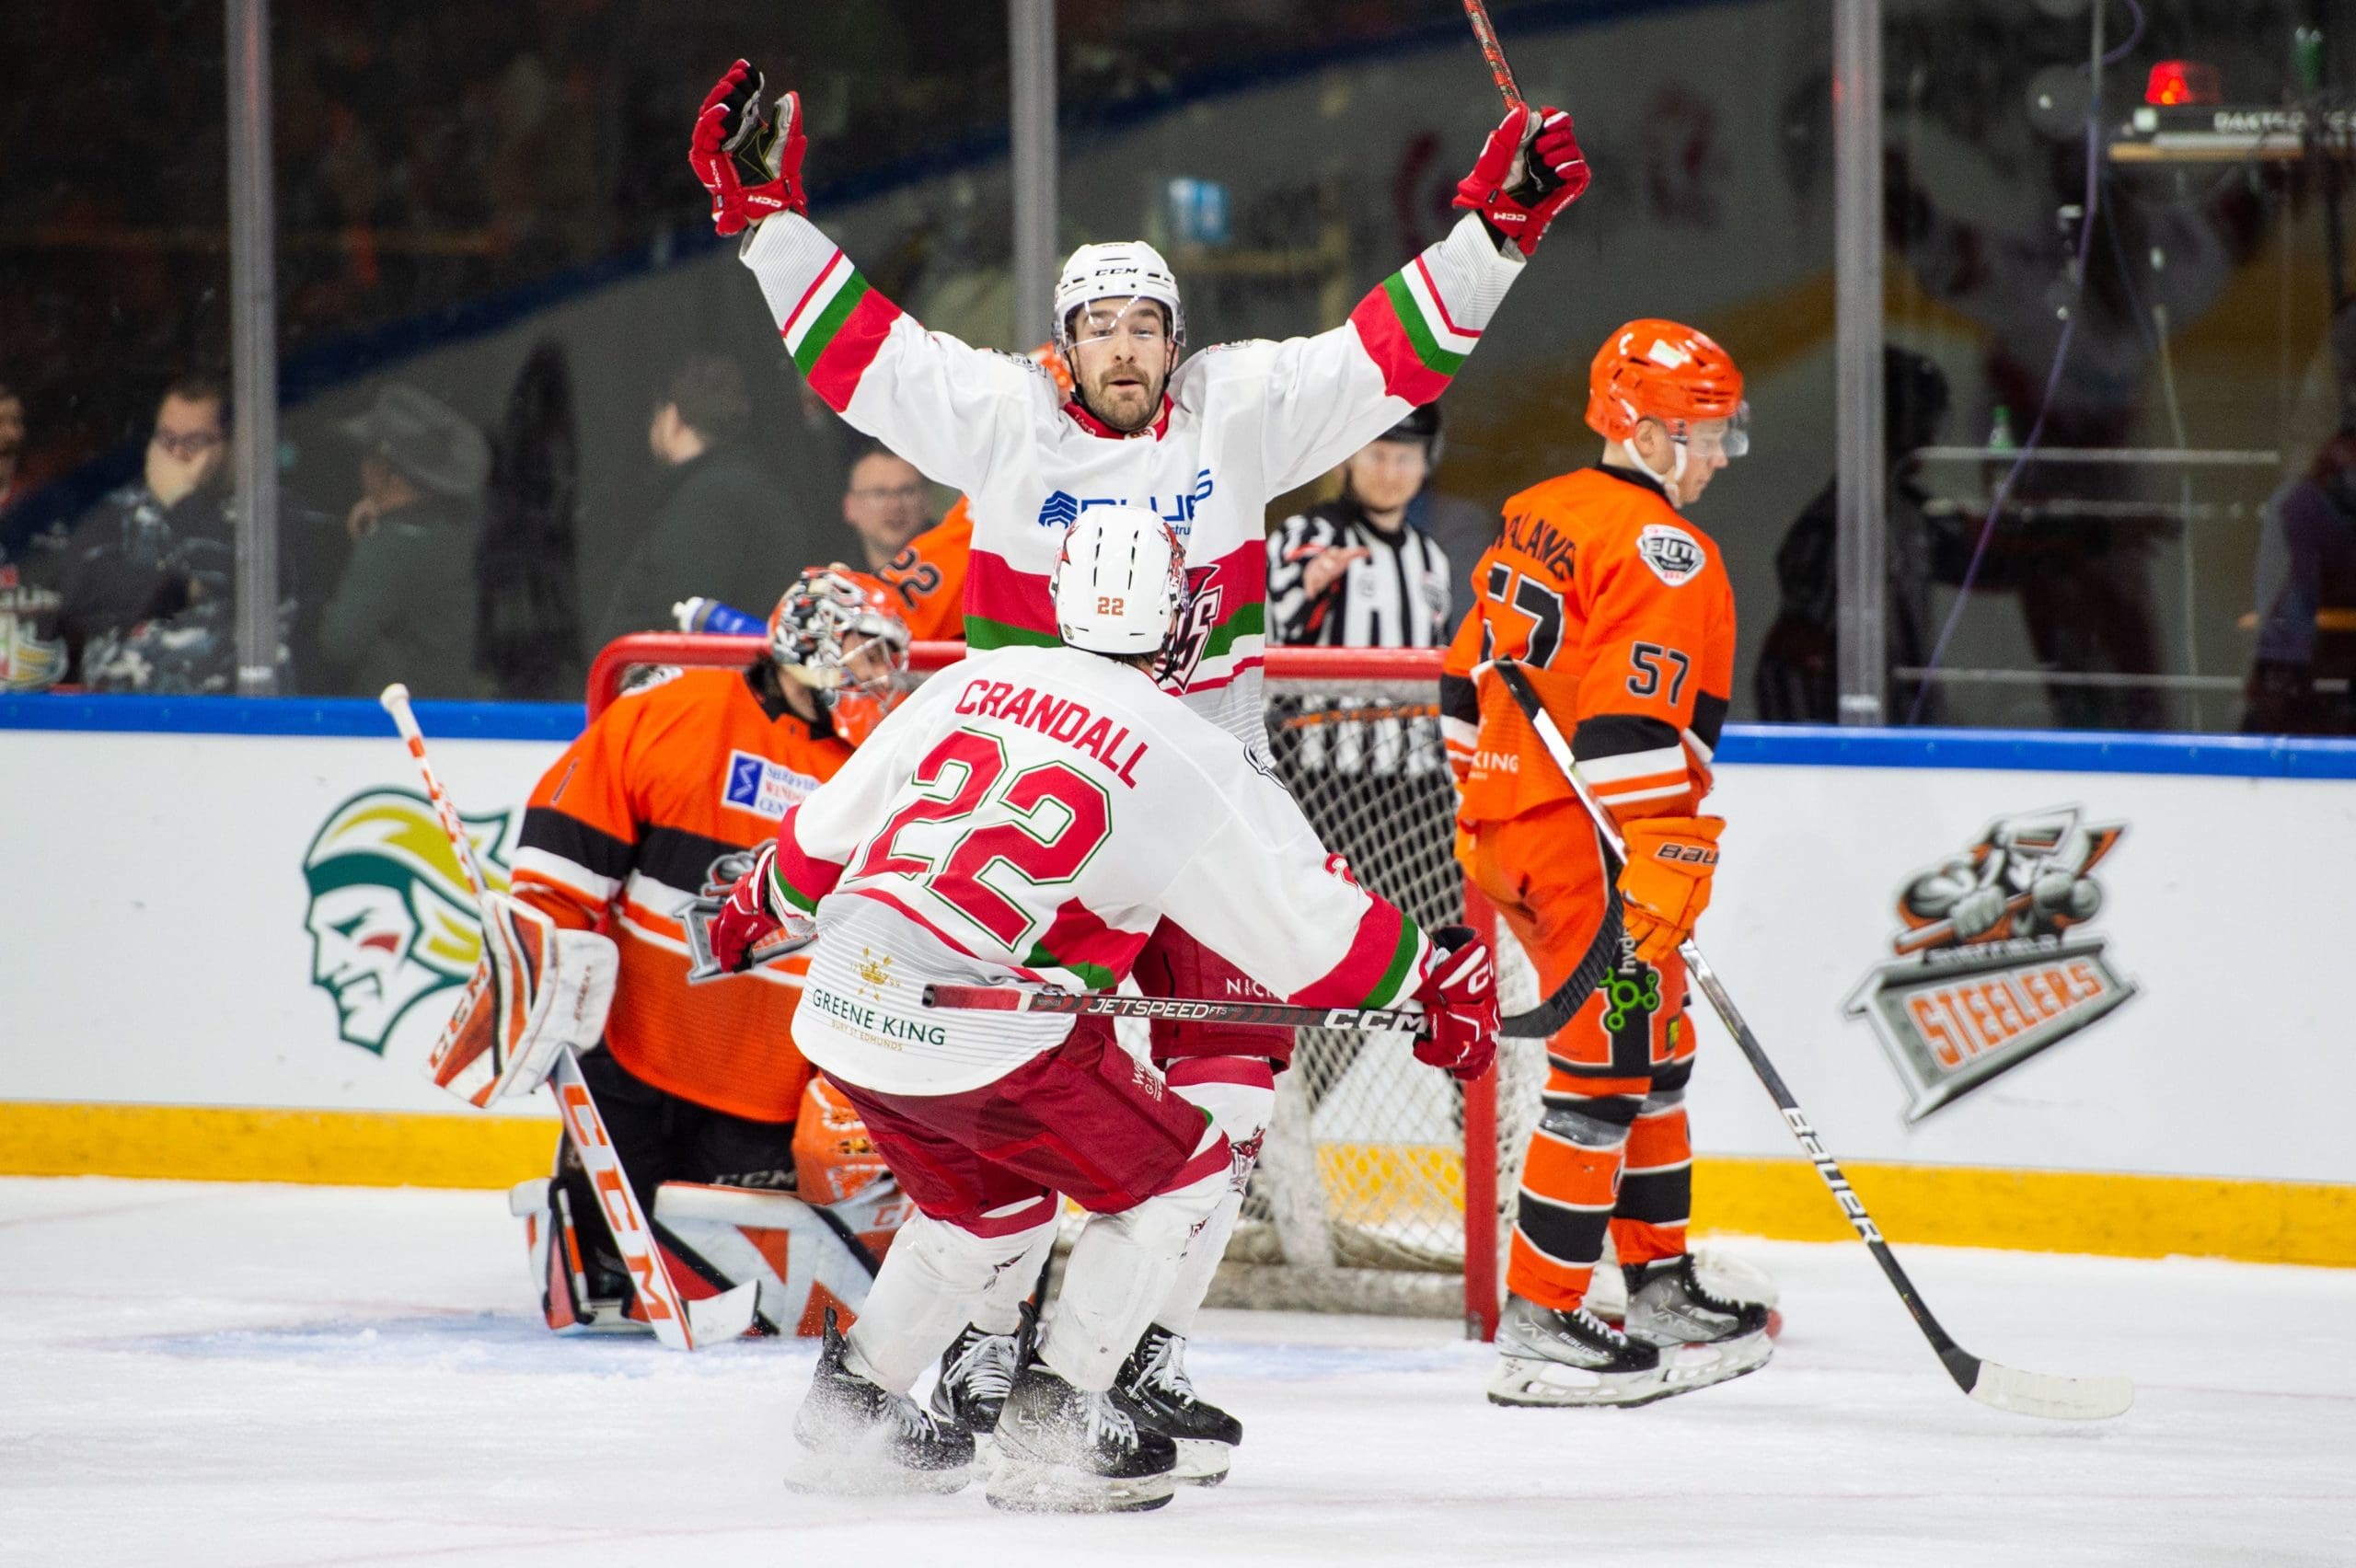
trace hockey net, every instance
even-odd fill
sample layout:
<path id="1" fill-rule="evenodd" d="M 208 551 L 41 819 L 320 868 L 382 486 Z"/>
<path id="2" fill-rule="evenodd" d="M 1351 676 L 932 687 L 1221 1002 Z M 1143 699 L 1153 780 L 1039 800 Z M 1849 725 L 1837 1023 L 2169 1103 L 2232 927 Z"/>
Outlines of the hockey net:
<path id="1" fill-rule="evenodd" d="M 1542 1042 L 1502 1040 L 1495 1070 L 1467 1086 L 1415 1061 L 1404 1036 L 1300 1031 L 1291 1072 L 1280 1076 L 1276 1114 L 1211 1304 L 1455 1317 L 1484 1338 L 1494 1329 L 1510 1205 L 1545 1070 Z M 1330 848 L 1345 856 L 1358 879 L 1429 928 L 1466 921 L 1498 938 L 1501 1009 L 1509 1015 L 1539 1002 L 1533 970 L 1476 899 L 1468 922 L 1466 890 L 1453 857 L 1453 794 L 1437 721 L 1438 651 L 1270 649 L 1266 672 L 1270 744 L 1278 772 Z M 649 671 L 665 665 L 743 665 L 767 650 L 760 638 L 647 633 L 619 639 L 598 656 L 589 675 L 588 709 L 592 717 Z M 925 674 L 963 656 L 962 644 L 918 644 L 911 665 Z"/>

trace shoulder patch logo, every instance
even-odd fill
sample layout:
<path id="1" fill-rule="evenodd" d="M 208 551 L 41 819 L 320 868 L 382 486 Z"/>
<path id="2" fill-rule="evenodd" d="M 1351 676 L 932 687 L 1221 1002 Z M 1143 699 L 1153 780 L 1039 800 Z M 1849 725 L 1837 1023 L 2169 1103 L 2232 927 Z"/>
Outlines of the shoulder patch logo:
<path id="1" fill-rule="evenodd" d="M 1669 525 L 1653 524 L 1641 528 L 1636 544 L 1637 552 L 1649 569 L 1668 585 L 1677 588 L 1698 575 L 1706 564 L 1706 557 L 1698 542 L 1686 531 Z"/>
<path id="2" fill-rule="evenodd" d="M 817 789 L 820 781 L 758 755 L 731 750 L 722 793 L 722 803 L 774 821 L 782 819 L 787 811 Z"/>

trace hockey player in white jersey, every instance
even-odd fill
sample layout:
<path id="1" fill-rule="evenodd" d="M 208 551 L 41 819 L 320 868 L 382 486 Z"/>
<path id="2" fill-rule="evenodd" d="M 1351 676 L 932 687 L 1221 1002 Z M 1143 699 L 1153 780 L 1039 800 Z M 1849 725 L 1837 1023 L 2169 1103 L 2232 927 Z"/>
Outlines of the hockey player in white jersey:
<path id="1" fill-rule="evenodd" d="M 1175 278 L 1154 248 L 1136 240 L 1080 247 L 1054 285 L 1056 346 L 1068 363 L 1072 395 L 1026 357 L 982 351 L 923 328 L 872 286 L 839 248 L 809 221 L 801 172 L 805 143 L 795 94 L 765 105 L 759 77 L 740 60 L 707 97 L 690 152 L 721 234 L 747 231 L 741 250 L 808 386 L 849 421 L 968 498 L 974 527 L 965 603 L 967 644 L 976 650 L 1053 643 L 1057 628 L 1047 583 L 1066 527 L 1093 509 L 1122 502 L 1158 513 L 1183 543 L 1188 594 L 1184 621 L 1160 678 L 1198 712 L 1258 750 L 1265 747 L 1261 676 L 1266 605 L 1264 513 L 1269 501 L 1330 468 L 1442 392 L 1480 338 L 1550 222 L 1585 190 L 1589 176 L 1567 115 L 1556 109 L 1515 109 L 1496 127 L 1454 201 L 1468 211 L 1451 231 L 1369 293 L 1343 325 L 1311 337 L 1225 344 L 1184 358 L 1187 325 Z M 1274 1074 L 1290 1058 L 1290 1031 L 1156 1022 L 1151 1053 L 1179 1093 L 1208 1108 L 1237 1153 L 1228 1194 L 1195 1256 L 1136 1347 L 1124 1384 L 1222 1449 L 1241 1437 L 1239 1424 L 1194 1395 L 1180 1352 L 1230 1231 L 1274 1102 Z M 1203 947 L 1183 917 L 1156 934 L 1136 963 L 1139 986 L 1150 995 L 1251 995 L 1250 982 Z"/>
<path id="2" fill-rule="evenodd" d="M 1319 1008 L 1421 1004 L 1430 1021 L 1414 1054 L 1463 1078 L 1479 1075 L 1493 1055 L 1496 1011 L 1491 955 L 1466 928 L 1431 933 L 1335 870 L 1301 812 L 1246 745 L 1157 686 L 1151 670 L 1169 656 L 1185 600 L 1181 542 L 1153 515 L 1117 505 L 1088 511 L 1066 534 L 1052 588 L 1063 647 L 1007 647 L 943 670 L 895 712 L 834 778 L 793 809 L 713 928 L 715 952 L 725 963 L 781 926 L 817 931 L 794 1042 L 851 1102 L 920 1212 L 901 1231 L 848 1339 L 831 1333 L 795 1427 L 800 1484 L 828 1488 L 953 1489 L 972 1460 L 973 1435 L 917 1408 L 907 1392 L 969 1323 L 1008 1334 L 1056 1229 L 1059 1193 L 1089 1210 L 1045 1332 L 1005 1392 L 988 1497 L 1000 1507 L 1068 1510 L 1151 1507 L 1168 1500 L 1177 1457 L 1173 1439 L 1114 1381 L 1223 1198 L 1232 1159 L 1226 1136 L 1152 1067 L 1122 1051 L 1106 1019 L 927 1008 L 928 985 L 1050 985 L 1088 991 L 1117 985 L 1164 918 L 1176 919 L 1275 997 Z"/>

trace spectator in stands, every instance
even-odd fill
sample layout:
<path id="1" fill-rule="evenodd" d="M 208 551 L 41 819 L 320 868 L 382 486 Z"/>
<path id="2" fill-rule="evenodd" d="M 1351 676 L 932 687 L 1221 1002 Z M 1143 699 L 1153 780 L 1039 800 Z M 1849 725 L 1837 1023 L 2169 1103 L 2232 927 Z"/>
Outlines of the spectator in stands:
<path id="1" fill-rule="evenodd" d="M 1885 458 L 1888 485 L 1885 521 L 1885 713 L 1889 722 L 1900 722 L 1913 707 L 1918 679 L 1899 677 L 1895 670 L 1923 667 L 1930 647 L 1930 557 L 1936 534 L 1919 469 L 1908 463 L 1915 452 L 1934 443 L 1950 405 L 1950 388 L 1945 374 L 1926 356 L 1895 345 L 1884 346 Z M 1831 478 L 1787 531 L 1777 551 L 1775 567 L 1783 597 L 1777 617 L 1767 631 L 1754 673 L 1754 693 L 1761 719 L 1780 722 L 1838 723 L 1837 612 L 1837 486 Z M 1936 724 L 1942 716 L 1941 694 L 1934 688 L 1921 704 L 1920 721 Z M 1945 530 L 1953 554 L 1956 529 L 1950 523 Z"/>
<path id="2" fill-rule="evenodd" d="M 235 685 L 234 628 L 229 617 L 235 571 L 235 517 L 224 472 L 230 432 L 226 390 L 218 379 L 190 375 L 168 386 L 158 404 L 139 480 L 112 490 L 75 525 L 58 565 L 59 628 L 67 650 L 64 679 L 108 689 L 228 690 Z M 172 674 L 165 679 L 158 660 L 168 647 Z"/>
<path id="3" fill-rule="evenodd" d="M 2245 731 L 2289 733 L 2356 733 L 2356 693 L 2345 687 L 2329 697 L 2316 689 L 2318 674 L 2345 677 L 2356 672 L 2350 630 L 2356 630 L 2356 431 L 2343 431 L 2326 442 L 2304 475 L 2280 487 L 2264 507 L 2257 574 L 2258 640 L 2255 663 L 2246 688 Z"/>
<path id="4" fill-rule="evenodd" d="M 1268 545 L 1270 640 L 1276 643 L 1357 647 L 1433 647 L 1445 645 L 1454 628 L 1449 563 L 1439 546 L 1408 521 L 1407 509 L 1428 479 L 1439 428 L 1437 408 L 1422 406 L 1344 463 L 1340 496 L 1288 519 Z"/>
<path id="5" fill-rule="evenodd" d="M 716 598 L 742 609 L 773 603 L 776 582 L 792 581 L 803 565 L 793 531 L 780 514 L 774 484 L 741 444 L 750 424 L 752 406 L 742 370 L 728 358 L 706 355 L 687 359 L 672 375 L 660 396 L 648 433 L 650 450 L 664 469 L 668 488 L 652 524 L 615 582 L 601 626 L 600 643 L 629 632 L 676 628 L 672 605 L 693 595 Z"/>
<path id="6" fill-rule="evenodd" d="M 917 467 L 880 445 L 868 448 L 853 462 L 842 504 L 844 520 L 858 541 L 865 571 L 881 572 L 905 547 L 931 525 L 927 513 L 927 486 Z"/>
<path id="7" fill-rule="evenodd" d="M 479 429 L 434 398 L 414 386 L 395 383 L 385 386 L 368 412 L 340 426 L 361 447 L 361 494 L 345 523 L 354 546 L 341 582 L 323 611 L 318 639 L 330 692 L 371 696 L 397 679 L 422 698 L 463 698 L 474 695 L 473 655 L 476 627 L 475 541 L 479 524 L 480 498 L 491 467 L 490 445 Z"/>

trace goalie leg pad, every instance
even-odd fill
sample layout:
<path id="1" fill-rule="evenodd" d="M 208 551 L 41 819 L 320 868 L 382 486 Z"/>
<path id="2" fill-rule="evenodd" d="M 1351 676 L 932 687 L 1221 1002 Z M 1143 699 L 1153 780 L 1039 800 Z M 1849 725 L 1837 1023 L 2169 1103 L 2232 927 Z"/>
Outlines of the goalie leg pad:
<path id="1" fill-rule="evenodd" d="M 830 1305 L 847 1318 L 864 1308 L 874 1274 L 873 1261 L 842 1220 L 784 1193 L 668 1182 L 657 1191 L 653 1216 L 674 1265 L 674 1277 L 686 1296 L 699 1295 L 689 1275 L 716 1294 L 749 1281 L 758 1283 L 756 1332 L 816 1337 Z"/>

